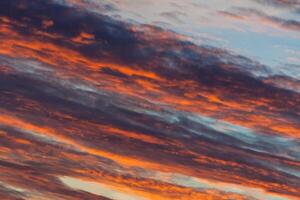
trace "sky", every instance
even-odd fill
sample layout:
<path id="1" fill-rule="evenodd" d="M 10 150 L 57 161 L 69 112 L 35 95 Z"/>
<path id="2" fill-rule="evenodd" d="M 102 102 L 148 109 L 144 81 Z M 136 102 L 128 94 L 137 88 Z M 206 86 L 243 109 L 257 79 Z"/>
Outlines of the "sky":
<path id="1" fill-rule="evenodd" d="M 290 59 L 297 56 L 291 52 L 295 51 L 299 53 L 299 36 L 299 3 L 300 2 L 288 0 L 286 6 L 279 4 L 286 1 L 250 0 L 246 0 L 242 1 L 238 0 L 215 0 L 209 1 L 189 0 L 185 1 L 171 0 L 152 1 L 148 0 L 119 0 L 105 1 L 87 0 L 85 1 L 75 1 L 74 4 L 80 5 L 84 5 L 90 10 L 101 13 L 96 5 L 100 6 L 104 4 L 113 8 L 108 14 L 113 17 L 139 24 L 149 24 L 158 26 L 184 35 L 197 44 L 207 44 L 227 49 L 237 54 L 241 54 L 257 60 L 262 63 L 270 65 L 278 68 L 282 65 L 291 64 L 299 64 L 299 59 Z"/>
<path id="2" fill-rule="evenodd" d="M 188 0 L 184 1 L 172 0 L 0 0 L 0 199 L 9 200 L 195 200 L 300 200 L 300 187 L 300 0 Z"/>

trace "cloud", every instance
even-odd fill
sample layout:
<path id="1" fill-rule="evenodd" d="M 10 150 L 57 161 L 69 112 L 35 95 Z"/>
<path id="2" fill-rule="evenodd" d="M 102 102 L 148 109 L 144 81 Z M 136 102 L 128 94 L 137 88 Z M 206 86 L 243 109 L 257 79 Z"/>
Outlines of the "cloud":
<path id="1" fill-rule="evenodd" d="M 298 13 L 300 12 L 300 2 L 297 0 L 253 0 L 255 1 L 262 4 L 267 5 L 269 5 L 281 8 L 286 8 L 292 10 L 290 11 L 294 11 Z"/>
<path id="2" fill-rule="evenodd" d="M 294 20 L 286 19 L 274 16 L 267 15 L 267 14 L 261 11 L 255 9 L 241 8 L 235 8 L 233 12 L 227 11 L 222 11 L 218 12 L 223 16 L 231 18 L 237 20 L 247 21 L 252 20 L 256 20 L 259 22 L 258 23 L 266 25 L 271 27 L 277 29 L 288 31 L 292 31 L 299 32 L 300 30 L 300 22 L 296 20 Z"/>
<path id="3" fill-rule="evenodd" d="M 185 16 L 185 14 L 179 11 L 169 11 L 167 12 L 163 12 L 159 15 L 161 16 L 172 22 L 179 23 L 183 23 L 182 19 L 181 21 L 181 16 Z"/>
<path id="4" fill-rule="evenodd" d="M 26 197 L 26 195 L 25 195 L 16 188 L 11 187 L 6 185 L 2 183 L 0 187 L 0 197 L 4 199 L 11 200 L 24 200 Z"/>
<path id="5" fill-rule="evenodd" d="M 272 77 L 267 77 L 264 81 L 272 84 L 278 87 L 280 87 L 292 90 L 298 92 L 300 92 L 300 80 L 293 78 L 288 78 L 285 76 L 270 76 Z"/>
<path id="6" fill-rule="evenodd" d="M 156 171 L 181 175 L 226 183 L 240 184 L 244 188 L 258 188 L 267 196 L 279 196 L 283 199 L 297 198 L 299 178 L 294 171 L 299 172 L 299 105 L 300 94 L 275 85 L 258 76 L 255 72 L 265 70 L 265 66 L 248 58 L 233 54 L 223 49 L 206 46 L 198 46 L 188 41 L 181 35 L 152 26 L 127 23 L 102 15 L 50 1 L 2 0 L 0 4 L 1 21 L 0 68 L 0 130 L 1 172 L 0 181 L 17 188 L 22 188 L 31 199 L 106 199 L 89 191 L 81 191 L 82 187 L 70 188 L 61 181 L 60 177 L 71 177 L 82 182 L 93 182 L 122 193 L 129 193 L 145 199 L 219 199 L 223 197 L 230 199 L 248 199 L 255 198 L 240 192 L 225 193 L 218 188 L 200 190 L 161 179 L 157 180 L 140 174 Z"/>

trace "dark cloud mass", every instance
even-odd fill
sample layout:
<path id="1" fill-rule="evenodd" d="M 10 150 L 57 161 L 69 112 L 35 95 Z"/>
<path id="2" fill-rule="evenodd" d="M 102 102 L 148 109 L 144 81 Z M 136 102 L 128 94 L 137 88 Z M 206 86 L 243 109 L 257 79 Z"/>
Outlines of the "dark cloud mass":
<path id="1" fill-rule="evenodd" d="M 289 84 L 300 84 L 288 76 L 259 78 L 255 72 L 264 70 L 265 66 L 248 58 L 230 53 L 226 50 L 208 46 L 198 46 L 186 40 L 184 36 L 153 26 L 132 24 L 115 20 L 104 14 L 92 12 L 83 6 L 68 6 L 67 2 L 77 4 L 82 1 L 0 0 L 0 7 L 0 195 L 0 199 L 75 199 L 122 199 L 153 199 L 157 200 L 180 199 L 196 200 L 203 199 L 234 199 L 238 200 L 267 199 L 274 200 L 299 199 L 300 187 L 300 93 Z M 269 19 L 298 30 L 298 22 L 284 22 L 271 18 Z M 104 6 L 109 12 L 111 7 Z"/>

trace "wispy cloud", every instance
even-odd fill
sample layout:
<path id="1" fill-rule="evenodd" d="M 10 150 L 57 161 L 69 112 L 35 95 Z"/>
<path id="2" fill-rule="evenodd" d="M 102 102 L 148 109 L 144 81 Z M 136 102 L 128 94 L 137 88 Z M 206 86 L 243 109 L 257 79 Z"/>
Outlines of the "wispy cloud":
<path id="1" fill-rule="evenodd" d="M 232 10 L 234 11 L 222 11 L 218 12 L 223 16 L 237 20 L 241 20 L 245 21 L 254 20 L 261 24 L 263 24 L 271 27 L 276 29 L 280 29 L 282 30 L 299 32 L 300 28 L 300 22 L 296 20 L 294 20 L 286 19 L 274 16 L 271 16 L 261 11 L 254 9 L 236 8 Z"/>
<path id="2" fill-rule="evenodd" d="M 281 8 L 287 8 L 298 13 L 300 13 L 300 2 L 297 0 L 253 0 L 255 1 L 262 4 L 274 6 Z"/>

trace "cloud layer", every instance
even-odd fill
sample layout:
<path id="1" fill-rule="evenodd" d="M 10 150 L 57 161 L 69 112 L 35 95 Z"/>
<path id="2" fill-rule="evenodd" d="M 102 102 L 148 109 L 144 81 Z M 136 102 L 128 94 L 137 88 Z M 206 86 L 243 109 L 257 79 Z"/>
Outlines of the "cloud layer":
<path id="1" fill-rule="evenodd" d="M 300 171 L 300 93 L 280 82 L 293 81 L 292 77 L 284 76 L 274 82 L 276 76 L 257 75 L 266 72 L 267 67 L 249 58 L 231 53 L 224 49 L 208 46 L 199 46 L 187 40 L 185 36 L 152 25 L 131 23 L 118 20 L 105 14 L 100 14 L 78 6 L 70 6 L 71 1 L 17 0 L 1 0 L 0 5 L 0 106 L 0 183 L 0 196 L 9 199 L 153 199 L 196 199 L 268 199 L 272 200 L 299 199 Z M 99 8 L 110 11 L 112 7 L 98 4 Z M 82 1 L 72 1 L 76 5 Z"/>

